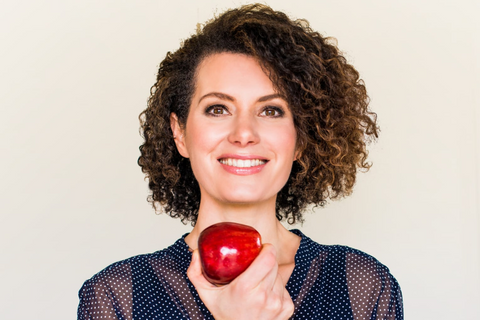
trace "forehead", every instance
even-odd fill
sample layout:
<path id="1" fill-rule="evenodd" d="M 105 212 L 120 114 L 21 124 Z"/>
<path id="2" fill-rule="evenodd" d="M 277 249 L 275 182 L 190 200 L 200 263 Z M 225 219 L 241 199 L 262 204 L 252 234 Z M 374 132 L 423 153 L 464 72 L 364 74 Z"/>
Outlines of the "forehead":
<path id="1" fill-rule="evenodd" d="M 219 53 L 210 55 L 203 59 L 196 70 L 195 80 L 195 90 L 202 91 L 216 89 L 232 90 L 235 87 L 252 87 L 252 83 L 264 90 L 275 91 L 273 84 L 268 76 L 255 58 L 244 54 L 228 53 Z"/>

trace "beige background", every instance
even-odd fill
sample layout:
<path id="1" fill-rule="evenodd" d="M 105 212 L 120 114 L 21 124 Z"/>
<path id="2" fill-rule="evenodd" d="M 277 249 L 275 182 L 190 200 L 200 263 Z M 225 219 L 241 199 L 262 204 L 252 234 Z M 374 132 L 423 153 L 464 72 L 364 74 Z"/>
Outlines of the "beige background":
<path id="1" fill-rule="evenodd" d="M 168 50 L 175 50 L 181 40 L 194 32 L 196 24 L 212 17 L 213 12 L 238 5 L 244 1 L 87 1 L 5 1 L 0 8 L 0 197 L 0 269 L 0 314 L 3 319 L 75 319 L 78 293 L 83 281 L 113 262 L 133 255 L 155 251 L 169 245 L 191 228 L 164 215 L 156 215 L 146 201 L 147 185 L 136 162 L 140 142 L 137 115 L 143 110 L 160 61 Z M 295 17 L 305 18 L 322 34 L 335 37 L 348 58 L 359 70 L 369 89 L 372 109 L 378 113 L 382 131 L 380 139 L 370 150 L 374 165 L 370 172 L 360 176 L 353 196 L 306 215 L 307 222 L 299 228 L 316 241 L 327 244 L 345 244 L 370 253 L 388 266 L 400 283 L 404 294 L 406 319 L 480 319 L 480 201 L 480 26 L 477 22 L 480 8 L 476 0 L 444 1 L 331 1 L 273 0 L 266 3 Z"/>

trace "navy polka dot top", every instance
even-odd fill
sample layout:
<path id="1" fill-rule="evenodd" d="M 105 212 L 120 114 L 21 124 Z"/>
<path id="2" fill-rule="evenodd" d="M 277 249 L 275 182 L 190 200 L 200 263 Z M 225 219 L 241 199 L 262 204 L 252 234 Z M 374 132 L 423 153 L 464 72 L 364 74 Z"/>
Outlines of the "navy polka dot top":
<path id="1" fill-rule="evenodd" d="M 401 290 L 397 282 L 388 269 L 374 258 L 360 251 L 348 247 L 335 245 L 331 246 L 320 245 L 304 235 L 298 230 L 291 230 L 302 238 L 300 245 L 295 257 L 295 267 L 286 287 L 291 296 L 295 306 L 295 312 L 291 319 L 352 319 L 356 320 L 371 319 L 392 319 L 403 320 L 403 307 Z M 187 233 L 173 245 L 163 250 L 150 254 L 136 256 L 113 264 L 86 281 L 79 292 L 78 319 L 133 319 L 137 320 L 156 319 L 214 319 L 199 297 L 194 287 L 188 279 L 186 274 L 192 255 L 184 239 Z"/>

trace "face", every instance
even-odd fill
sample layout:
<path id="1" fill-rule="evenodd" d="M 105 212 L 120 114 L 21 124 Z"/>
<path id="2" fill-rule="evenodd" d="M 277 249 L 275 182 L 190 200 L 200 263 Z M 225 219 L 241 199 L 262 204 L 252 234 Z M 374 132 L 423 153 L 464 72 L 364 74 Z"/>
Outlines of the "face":
<path id="1" fill-rule="evenodd" d="M 286 101 L 275 91 L 271 81 L 254 58 L 242 54 L 222 53 L 209 56 L 202 61 L 197 70 L 196 88 L 193 96 L 185 128 L 181 128 L 176 121 L 176 116 L 172 114 L 171 122 L 178 150 L 182 156 L 190 159 L 192 168 L 201 190 L 201 201 L 214 201 L 224 203 L 251 203 L 269 201 L 275 202 L 277 194 L 285 184 L 290 174 L 295 155 L 296 133 L 291 112 Z"/>

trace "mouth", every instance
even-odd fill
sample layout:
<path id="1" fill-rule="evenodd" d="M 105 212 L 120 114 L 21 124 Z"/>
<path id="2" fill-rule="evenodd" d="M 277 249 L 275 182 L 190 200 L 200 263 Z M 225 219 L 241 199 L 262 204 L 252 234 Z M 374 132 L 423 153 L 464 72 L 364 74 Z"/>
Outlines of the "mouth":
<path id="1" fill-rule="evenodd" d="M 221 163 L 228 166 L 240 168 L 247 168 L 260 166 L 265 164 L 269 161 L 268 160 L 262 159 L 246 159 L 226 158 L 223 158 L 219 159 L 220 164 Z"/>

